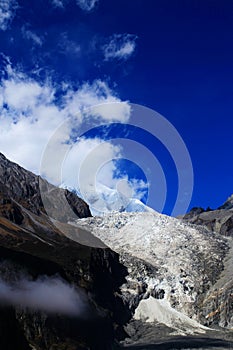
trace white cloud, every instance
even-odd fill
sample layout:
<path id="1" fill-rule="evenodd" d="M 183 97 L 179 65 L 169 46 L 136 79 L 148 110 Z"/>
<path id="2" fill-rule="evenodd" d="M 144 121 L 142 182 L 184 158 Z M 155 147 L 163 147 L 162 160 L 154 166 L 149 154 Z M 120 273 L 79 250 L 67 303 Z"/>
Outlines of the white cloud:
<path id="1" fill-rule="evenodd" d="M 18 5 L 16 0 L 1 0 L 0 3 L 0 29 L 2 30 L 6 30 L 13 19 L 15 14 L 16 9 Z"/>
<path id="2" fill-rule="evenodd" d="M 36 82 L 32 80 L 11 79 L 9 80 L 5 80 L 2 85 L 3 89 L 3 95 L 4 101 L 10 108 L 14 109 L 18 112 L 24 112 L 30 110 L 28 109 L 32 110 L 40 105 L 46 105 L 50 104 L 53 100 L 54 95 L 54 91 L 51 87 L 47 86 L 43 86 Z"/>
<path id="3" fill-rule="evenodd" d="M 108 43 L 103 46 L 104 57 L 106 61 L 112 60 L 114 59 L 125 60 L 129 58 L 133 53 L 136 47 L 136 36 L 131 34 L 114 34 L 110 39 Z"/>
<path id="4" fill-rule="evenodd" d="M 83 10 L 88 12 L 94 9 L 94 8 L 98 2 L 100 0 L 76 0 L 77 5 Z"/>
<path id="5" fill-rule="evenodd" d="M 55 99 L 56 87 L 49 82 L 41 83 L 30 78 L 19 72 L 15 72 L 9 64 L 7 68 L 9 77 L 1 81 L 0 88 L 1 101 L 0 108 L 0 149 L 7 157 L 34 172 L 39 173 L 39 167 L 44 148 L 60 124 L 70 117 L 79 116 L 75 121 L 77 128 L 83 121 L 83 117 L 91 121 L 91 116 L 80 113 L 86 107 L 90 107 L 96 104 L 114 102 L 120 102 L 105 82 L 98 80 L 92 84 L 86 83 L 80 86 L 79 90 L 74 90 L 64 91 L 62 102 L 58 103 Z M 125 121 L 131 110 L 126 102 L 121 108 L 117 108 L 112 120 Z M 102 116 L 100 107 L 98 111 L 100 115 L 98 118 L 93 120 L 93 125 L 99 125 L 99 118 L 104 122 L 108 117 L 102 106 Z M 63 128 L 63 141 L 69 139 L 71 130 L 74 125 L 68 125 L 68 129 Z M 111 123 L 111 118 L 106 121 Z"/>
<path id="6" fill-rule="evenodd" d="M 126 122 L 129 117 L 130 113 L 130 107 L 127 102 L 121 102 L 118 97 L 114 96 L 112 91 L 107 84 L 107 83 L 101 80 L 95 80 L 92 84 L 86 83 L 83 84 L 81 89 L 74 92 L 73 90 L 68 91 L 64 99 L 65 101 L 65 110 L 68 115 L 76 115 L 81 109 L 82 111 L 82 106 L 86 108 L 91 107 L 90 111 L 92 116 L 99 117 L 103 120 L 110 122 L 118 121 L 119 122 Z"/>
<path id="7" fill-rule="evenodd" d="M 113 174 L 116 169 L 115 165 L 111 160 L 120 156 L 120 147 L 113 145 L 109 142 L 105 142 L 99 138 L 90 139 L 82 137 L 78 142 L 72 145 L 63 164 L 63 173 L 64 183 L 68 184 L 72 188 L 80 188 L 80 191 L 89 192 L 89 188 L 93 188 L 95 184 L 97 174 L 100 169 L 100 176 L 98 180 L 100 181 L 104 180 L 105 184 L 110 187 L 113 186 Z"/>
<path id="8" fill-rule="evenodd" d="M 36 45 L 41 46 L 43 45 L 43 41 L 41 37 L 40 37 L 35 33 L 30 30 L 25 28 L 26 27 L 22 27 L 22 32 L 23 36 L 25 39 L 33 41 Z"/>

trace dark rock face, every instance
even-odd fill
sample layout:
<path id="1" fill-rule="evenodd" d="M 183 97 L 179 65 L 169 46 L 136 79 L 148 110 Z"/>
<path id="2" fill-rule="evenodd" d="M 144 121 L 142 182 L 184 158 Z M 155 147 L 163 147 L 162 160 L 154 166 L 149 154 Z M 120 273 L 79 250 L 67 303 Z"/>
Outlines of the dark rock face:
<path id="1" fill-rule="evenodd" d="M 214 231 L 221 234 L 221 235 L 233 237 L 233 195 L 228 198 L 226 202 L 221 206 L 215 210 L 211 210 L 209 209 L 205 210 L 202 208 L 194 208 L 188 213 L 182 217 L 183 220 L 198 225 L 203 225 L 212 231 Z"/>
<path id="2" fill-rule="evenodd" d="M 1 306 L 0 309 L 0 347 L 1 349 L 10 350 L 14 349 L 21 350 L 31 350 L 31 347 L 30 347 L 22 329 L 16 317 L 16 313 L 14 308 Z"/>
<path id="3" fill-rule="evenodd" d="M 59 313 L 51 314 L 45 311 L 29 309 L 21 306 L 7 306 L 1 305 L 1 292 L 0 296 L 0 349 L 7 349 L 26 350 L 30 349 L 41 350 L 112 349 L 116 336 L 120 337 L 124 336 L 123 325 L 129 317 L 128 310 L 124 305 L 120 297 L 120 285 L 124 283 L 127 270 L 120 264 L 118 255 L 105 246 L 101 241 L 86 230 L 81 230 L 66 223 L 70 218 L 70 213 L 61 213 L 61 223 L 58 217 L 53 218 L 53 222 L 45 213 L 39 189 L 39 177 L 25 170 L 8 160 L 0 153 L 0 293 L 1 291 L 1 281 L 12 286 L 18 275 L 26 274 L 33 282 L 42 276 L 51 277 L 56 276 L 82 291 L 87 305 L 86 314 L 81 316 L 65 316 Z M 44 181 L 45 188 L 55 191 L 58 206 L 66 198 L 76 219 L 91 215 L 88 205 L 75 195 L 66 190 L 58 189 Z M 52 223 L 56 221 L 56 226 Z"/>
<path id="4" fill-rule="evenodd" d="M 203 315 L 204 317 L 202 321 L 209 325 L 216 325 L 230 329 L 233 327 L 233 274 L 232 276 L 233 267 L 233 195 L 228 198 L 226 202 L 216 210 L 204 210 L 200 208 L 195 208 L 188 213 L 183 218 L 183 220 L 198 225 L 203 225 L 213 232 L 216 232 L 223 236 L 228 237 L 229 246 L 230 248 L 224 259 L 224 268 L 215 284 L 210 289 L 203 300 Z"/>
<path id="5" fill-rule="evenodd" d="M 164 296 L 164 290 L 160 289 L 161 290 L 149 289 L 148 286 L 148 280 L 158 275 L 158 268 L 142 260 L 124 252 L 120 256 L 120 261 L 128 268 L 130 279 L 127 280 L 127 283 L 122 286 L 123 293 L 122 297 L 125 303 L 129 305 L 129 309 L 132 317 L 141 300 L 149 298 L 149 296 L 153 296 L 157 299 L 162 299 Z M 134 291 L 134 293 L 131 292 Z"/>
<path id="6" fill-rule="evenodd" d="M 218 208 L 218 209 L 222 209 L 227 210 L 233 209 L 233 193 L 226 201 L 223 205 Z"/>
<path id="7" fill-rule="evenodd" d="M 228 210 L 226 209 L 219 209 L 221 210 L 205 211 L 204 211 L 198 214 L 192 215 L 191 212 L 187 214 L 183 217 L 183 220 L 187 221 L 193 224 L 199 225 L 203 225 L 205 226 L 212 231 L 219 233 L 224 236 L 229 236 L 233 237 L 233 209 Z"/>
<path id="8" fill-rule="evenodd" d="M 67 190 L 58 189 L 41 178 L 26 170 L 14 163 L 8 160 L 5 156 L 0 153 L 0 192 L 5 197 L 9 197 L 16 201 L 31 212 L 38 215 L 45 212 L 41 196 L 41 189 L 48 191 L 54 190 L 58 206 L 63 195 L 64 195 L 74 213 L 74 217 L 77 218 L 89 217 L 91 214 L 89 207 L 83 200 Z M 65 213 L 60 213 L 64 222 L 68 222 L 69 218 L 66 217 Z"/>

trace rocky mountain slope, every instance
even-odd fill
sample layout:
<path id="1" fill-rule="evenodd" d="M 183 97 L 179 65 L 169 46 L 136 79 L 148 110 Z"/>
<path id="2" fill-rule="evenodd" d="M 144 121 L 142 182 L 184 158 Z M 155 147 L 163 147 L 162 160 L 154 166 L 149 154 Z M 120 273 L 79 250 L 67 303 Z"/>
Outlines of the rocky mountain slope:
<path id="1" fill-rule="evenodd" d="M 206 311 L 206 316 L 208 323 L 216 323 L 223 327 L 232 328 L 233 326 L 233 273 L 232 275 L 233 267 L 233 244 L 232 240 L 233 236 L 233 195 L 231 195 L 224 204 L 215 210 L 198 208 L 193 209 L 183 217 L 183 222 L 190 222 L 196 225 L 202 225 L 210 230 L 228 238 L 229 245 L 230 249 L 224 260 L 224 269 L 216 283 L 211 287 L 203 301 L 203 306 Z"/>
<path id="2" fill-rule="evenodd" d="M 206 211 L 202 208 L 194 208 L 188 213 L 182 217 L 181 217 L 184 221 L 198 225 L 203 225 L 212 231 L 220 233 L 221 235 L 233 237 L 233 195 L 231 195 L 224 204 L 215 210 L 208 208 Z"/>
<path id="3" fill-rule="evenodd" d="M 79 218 L 91 216 L 91 213 L 87 204 L 80 198 L 79 198 L 74 194 L 67 190 L 59 189 L 49 183 L 45 180 L 24 169 L 18 165 L 8 160 L 4 155 L 0 153 L 0 190 L 1 196 L 15 201 L 24 208 L 37 215 L 45 212 L 41 196 L 41 189 L 44 189 L 44 192 L 53 191 L 57 201 L 58 206 L 64 194 L 75 215 L 71 218 Z M 65 222 L 69 221 L 68 213 L 60 212 L 59 220 Z"/>
<path id="4" fill-rule="evenodd" d="M 44 186 L 55 193 L 57 204 L 65 197 L 70 205 L 71 211 L 61 213 L 61 222 L 54 218 L 48 217 L 43 207 L 39 189 L 39 177 L 25 170 L 8 160 L 0 153 L 0 349 L 10 349 L 25 350 L 30 349 L 39 350 L 112 349 L 116 337 L 121 338 L 124 333 L 122 326 L 128 317 L 128 312 L 121 300 L 119 287 L 124 282 L 127 271 L 119 262 L 118 255 L 105 246 L 101 241 L 86 230 L 76 228 L 65 223 L 73 218 L 91 216 L 88 205 L 69 191 L 58 189 L 44 181 Z"/>

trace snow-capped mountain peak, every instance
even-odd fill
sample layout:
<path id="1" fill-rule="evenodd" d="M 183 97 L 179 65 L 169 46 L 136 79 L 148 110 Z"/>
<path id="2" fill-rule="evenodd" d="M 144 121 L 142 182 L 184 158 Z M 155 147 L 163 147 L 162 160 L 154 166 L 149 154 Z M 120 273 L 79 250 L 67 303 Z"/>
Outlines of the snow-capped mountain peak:
<path id="1" fill-rule="evenodd" d="M 131 198 L 124 193 L 118 190 L 117 188 L 115 189 L 110 188 L 102 184 L 98 183 L 98 186 L 92 190 L 89 187 L 87 193 L 80 193 L 80 192 L 62 185 L 60 187 L 68 189 L 76 194 L 87 202 L 93 215 L 96 216 L 101 216 L 108 213 L 115 212 L 154 212 L 154 210 L 146 205 L 141 201 L 137 198 Z"/>

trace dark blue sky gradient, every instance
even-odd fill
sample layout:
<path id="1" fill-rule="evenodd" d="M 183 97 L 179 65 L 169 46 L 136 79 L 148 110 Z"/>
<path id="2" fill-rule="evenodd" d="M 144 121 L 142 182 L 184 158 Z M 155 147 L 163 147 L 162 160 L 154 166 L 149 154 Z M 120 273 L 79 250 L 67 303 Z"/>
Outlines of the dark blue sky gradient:
<path id="1" fill-rule="evenodd" d="M 35 76 L 33 72 L 36 68 L 42 81 L 49 77 L 58 84 L 63 80 L 77 88 L 82 82 L 101 78 L 106 80 L 122 100 L 128 100 L 133 103 L 141 104 L 157 111 L 170 121 L 176 128 L 182 137 L 190 153 L 194 169 L 195 184 L 191 206 L 216 207 L 221 205 L 233 191 L 233 163 L 232 159 L 233 139 L 233 1 L 227 0 L 100 0 L 95 9 L 88 13 L 80 9 L 72 0 L 68 1 L 64 9 L 54 8 L 49 0 L 21 0 L 10 29 L 0 32 L 1 52 L 10 58 L 14 65 L 19 65 L 28 75 Z M 126 61 L 117 60 L 105 62 L 101 48 L 113 33 L 129 33 L 137 36 L 136 49 L 132 56 Z M 172 189 L 173 194 L 167 206 L 167 213 L 174 200 L 174 196 L 177 179 L 172 180 L 173 167 L 161 147 L 157 147 L 157 143 L 151 140 L 150 147 L 157 153 Z M 43 46 L 37 46 L 22 37 L 22 26 L 43 38 Z M 73 49 L 75 45 L 79 46 L 81 51 Z M 65 42 L 71 43 L 68 50 Z M 144 142 L 150 142 L 146 136 Z"/>

